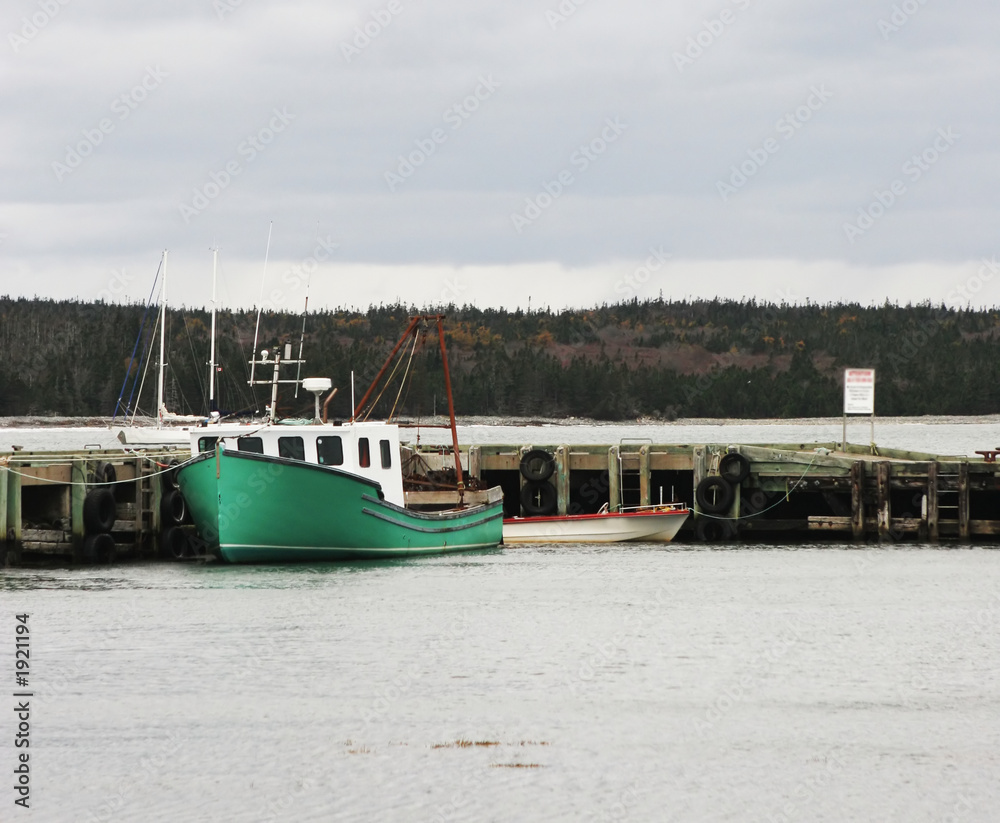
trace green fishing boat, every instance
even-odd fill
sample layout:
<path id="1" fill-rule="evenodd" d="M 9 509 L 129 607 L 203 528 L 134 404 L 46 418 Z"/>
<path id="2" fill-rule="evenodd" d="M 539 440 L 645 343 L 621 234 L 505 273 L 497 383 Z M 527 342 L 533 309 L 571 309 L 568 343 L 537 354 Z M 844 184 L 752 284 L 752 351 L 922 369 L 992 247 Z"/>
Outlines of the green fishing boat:
<path id="1" fill-rule="evenodd" d="M 204 546 L 223 560 L 235 563 L 313 562 L 413 556 L 496 547 L 502 540 L 503 490 L 466 488 L 458 445 L 446 358 L 444 362 L 452 429 L 455 485 L 452 490 L 428 492 L 404 488 L 403 459 L 398 424 L 363 420 L 361 412 L 386 366 L 345 425 L 328 423 L 320 417 L 320 395 L 330 389 L 330 380 L 279 381 L 280 358 L 269 361 L 264 351 L 260 365 L 273 365 L 271 410 L 276 407 L 278 382 L 297 382 L 317 396 L 313 424 L 289 425 L 270 420 L 258 424 L 218 423 L 191 430 L 192 458 L 177 468 L 176 481 Z M 437 321 L 443 359 L 445 355 L 440 316 L 415 318 L 388 360 L 394 356 L 408 335 L 416 336 L 430 318 Z"/>
<path id="2" fill-rule="evenodd" d="M 176 477 L 202 541 L 223 560 L 235 563 L 315 562 L 365 558 L 387 558 L 496 547 L 502 538 L 502 498 L 487 492 L 484 503 L 444 511 L 424 512 L 404 506 L 401 481 L 384 484 L 377 477 L 392 473 L 399 478 L 398 450 L 382 444 L 379 451 L 389 465 L 352 466 L 350 471 L 325 463 L 308 461 L 305 455 L 338 459 L 342 467 L 351 446 L 365 451 L 371 443 L 392 444 L 393 426 L 358 424 L 344 427 L 312 426 L 305 432 L 278 425 L 255 433 L 213 431 L 214 446 L 180 468 Z M 293 441 L 294 458 L 257 451 L 289 451 L 288 441 Z"/>

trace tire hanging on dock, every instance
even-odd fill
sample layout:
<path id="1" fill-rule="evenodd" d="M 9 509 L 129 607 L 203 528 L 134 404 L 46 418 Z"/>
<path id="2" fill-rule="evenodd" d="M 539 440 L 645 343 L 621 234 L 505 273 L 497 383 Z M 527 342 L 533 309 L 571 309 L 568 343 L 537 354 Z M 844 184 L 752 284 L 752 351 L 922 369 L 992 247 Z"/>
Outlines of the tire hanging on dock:
<path id="1" fill-rule="evenodd" d="M 116 558 L 116 544 L 114 538 L 108 533 L 89 534 L 84 540 L 82 547 L 82 556 L 85 563 L 98 564 L 112 564 Z"/>
<path id="2" fill-rule="evenodd" d="M 730 539 L 733 535 L 733 528 L 730 521 L 707 517 L 697 517 L 695 523 L 695 533 L 696 539 L 702 542 L 718 542 Z"/>
<path id="3" fill-rule="evenodd" d="M 532 449 L 523 456 L 520 462 L 520 472 L 524 479 L 530 482 L 539 482 L 547 480 L 552 475 L 555 468 L 555 461 L 553 455 L 541 449 Z"/>
<path id="4" fill-rule="evenodd" d="M 161 476 L 162 480 L 162 487 L 165 491 L 171 489 L 179 489 L 179 483 L 177 479 L 177 469 L 180 464 L 176 458 L 171 458 L 166 461 L 167 467 Z"/>
<path id="5" fill-rule="evenodd" d="M 546 516 L 554 513 L 557 506 L 557 493 L 555 487 L 547 482 L 533 482 L 524 484 L 520 493 L 520 502 L 526 516 Z"/>
<path id="6" fill-rule="evenodd" d="M 731 484 L 735 486 L 740 484 L 749 476 L 751 467 L 750 461 L 743 455 L 737 452 L 730 452 L 722 457 L 719 464 L 719 475 L 723 477 Z"/>
<path id="7" fill-rule="evenodd" d="M 725 478 L 717 475 L 713 475 L 705 478 L 699 483 L 696 489 L 695 498 L 700 509 L 707 513 L 718 514 L 727 511 L 733 503 L 734 497 L 734 489 Z"/>
<path id="8" fill-rule="evenodd" d="M 186 502 L 181 492 L 177 489 L 172 489 L 163 493 L 160 510 L 161 518 L 161 523 L 164 528 L 175 525 L 179 525 L 185 521 L 187 514 Z"/>
<path id="9" fill-rule="evenodd" d="M 188 534 L 183 528 L 173 526 L 166 529 L 161 533 L 159 543 L 160 553 L 162 557 L 177 559 L 187 558 L 193 556 L 193 552 Z"/>
<path id="10" fill-rule="evenodd" d="M 94 482 L 107 490 L 116 498 L 117 482 L 117 475 L 115 467 L 110 463 L 101 461 L 97 463 L 94 469 Z"/>
<path id="11" fill-rule="evenodd" d="M 111 531 L 116 520 L 116 503 L 113 495 L 107 488 L 94 488 L 87 492 L 83 505 L 84 526 L 87 533 L 93 534 L 106 533 Z"/>

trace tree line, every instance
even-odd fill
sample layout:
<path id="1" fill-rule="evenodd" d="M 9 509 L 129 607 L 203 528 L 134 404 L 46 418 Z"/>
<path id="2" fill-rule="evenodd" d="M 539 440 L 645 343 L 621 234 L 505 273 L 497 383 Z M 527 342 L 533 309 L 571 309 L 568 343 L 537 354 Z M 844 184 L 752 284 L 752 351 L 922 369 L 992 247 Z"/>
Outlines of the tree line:
<path id="1" fill-rule="evenodd" d="M 950 309 L 942 305 L 772 304 L 752 300 L 632 301 L 583 310 L 530 311 L 450 306 L 443 308 L 456 411 L 459 415 L 586 417 L 609 420 L 651 417 L 779 418 L 838 415 L 842 408 L 842 373 L 847 366 L 876 368 L 876 411 L 878 415 L 989 414 L 1000 408 L 1000 312 L 996 309 Z M 110 416 L 130 408 L 153 414 L 159 344 L 153 336 L 156 307 L 0 297 L 0 415 Z M 349 416 L 352 372 L 359 400 L 417 308 L 397 304 L 373 306 L 362 312 L 333 309 L 313 312 L 305 319 L 304 376 L 328 376 L 340 390 L 330 408 L 340 419 Z M 209 313 L 205 309 L 168 309 L 165 394 L 170 411 L 199 414 L 208 412 Z M 220 311 L 217 319 L 218 405 L 225 413 L 261 410 L 270 391 L 246 387 L 257 315 L 248 311 Z M 447 412 L 436 331 L 413 356 L 406 345 L 396 376 L 407 373 L 407 387 L 385 389 L 377 415 L 394 410 L 412 418 Z M 298 356 L 303 317 L 279 312 L 263 312 L 257 348 L 278 349 L 288 342 Z M 282 387 L 278 411 L 289 416 L 310 416 L 313 397 Z"/>

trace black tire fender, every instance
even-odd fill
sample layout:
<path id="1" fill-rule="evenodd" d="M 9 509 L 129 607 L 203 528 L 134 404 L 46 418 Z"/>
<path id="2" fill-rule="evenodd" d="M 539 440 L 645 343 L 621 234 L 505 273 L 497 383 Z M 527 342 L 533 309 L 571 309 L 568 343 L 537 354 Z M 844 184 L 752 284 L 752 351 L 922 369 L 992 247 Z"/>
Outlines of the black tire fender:
<path id="1" fill-rule="evenodd" d="M 161 516 L 161 524 L 164 528 L 183 523 L 187 515 L 187 511 L 186 502 L 181 492 L 177 489 L 172 489 L 163 493 L 160 510 Z"/>
<path id="2" fill-rule="evenodd" d="M 695 535 L 697 540 L 710 543 L 723 541 L 729 539 L 732 535 L 732 531 L 729 521 L 706 517 L 697 517 L 695 524 Z"/>
<path id="3" fill-rule="evenodd" d="M 740 484 L 749 476 L 751 467 L 750 461 L 742 454 L 735 452 L 731 452 L 724 455 L 721 459 L 719 465 L 719 474 L 723 477 L 731 484 L 735 486 Z"/>
<path id="4" fill-rule="evenodd" d="M 705 478 L 698 484 L 695 495 L 696 501 L 700 509 L 707 513 L 718 514 L 727 511 L 733 503 L 734 495 L 734 489 L 724 477 L 714 475 Z"/>
<path id="5" fill-rule="evenodd" d="M 106 488 L 94 488 L 87 492 L 83 505 L 83 512 L 85 531 L 91 534 L 106 533 L 111 531 L 116 520 L 116 504 L 113 494 Z"/>
<path id="6" fill-rule="evenodd" d="M 185 530 L 176 526 L 173 526 L 166 529 L 161 533 L 159 546 L 161 556 L 177 559 L 180 559 L 191 556 L 192 552 L 189 537 Z"/>
<path id="7" fill-rule="evenodd" d="M 165 491 L 171 489 L 179 489 L 179 483 L 177 477 L 177 468 L 180 462 L 175 458 L 171 458 L 166 461 L 167 467 L 162 474 L 162 487 Z"/>
<path id="8" fill-rule="evenodd" d="M 116 493 L 117 485 L 117 471 L 112 463 L 102 461 L 97 463 L 94 469 L 94 482 L 109 490 L 113 496 L 117 497 Z"/>
<path id="9" fill-rule="evenodd" d="M 105 564 L 113 563 L 116 558 L 116 545 L 113 537 L 105 532 L 101 533 L 88 535 L 84 540 L 82 548 L 83 560 L 88 563 Z"/>
<path id="10" fill-rule="evenodd" d="M 520 462 L 520 474 L 527 480 L 533 482 L 545 481 L 552 475 L 555 468 L 555 461 L 553 455 L 541 449 L 532 449 L 523 456 Z"/>
<path id="11" fill-rule="evenodd" d="M 529 516 L 543 516 L 550 515 L 555 512 L 557 505 L 557 493 L 555 487 L 546 482 L 525 483 L 520 492 L 520 501 L 525 514 Z"/>

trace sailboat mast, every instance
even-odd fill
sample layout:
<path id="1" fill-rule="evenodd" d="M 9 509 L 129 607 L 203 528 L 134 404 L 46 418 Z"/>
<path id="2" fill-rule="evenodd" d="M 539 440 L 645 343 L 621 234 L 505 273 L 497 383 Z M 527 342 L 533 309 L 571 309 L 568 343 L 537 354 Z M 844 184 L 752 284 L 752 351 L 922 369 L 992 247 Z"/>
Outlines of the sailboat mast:
<path id="1" fill-rule="evenodd" d="M 218 249 L 213 248 L 213 277 L 212 300 L 211 327 L 210 361 L 209 366 L 209 412 L 217 411 L 215 400 L 216 364 L 216 304 L 217 265 Z"/>
<path id="2" fill-rule="evenodd" d="M 164 249 L 163 256 L 163 278 L 161 286 L 161 312 L 160 335 L 160 357 L 157 396 L 157 425 L 159 428 L 162 424 L 164 402 L 165 345 L 166 299 L 167 273 L 167 262 L 168 252 Z"/>

